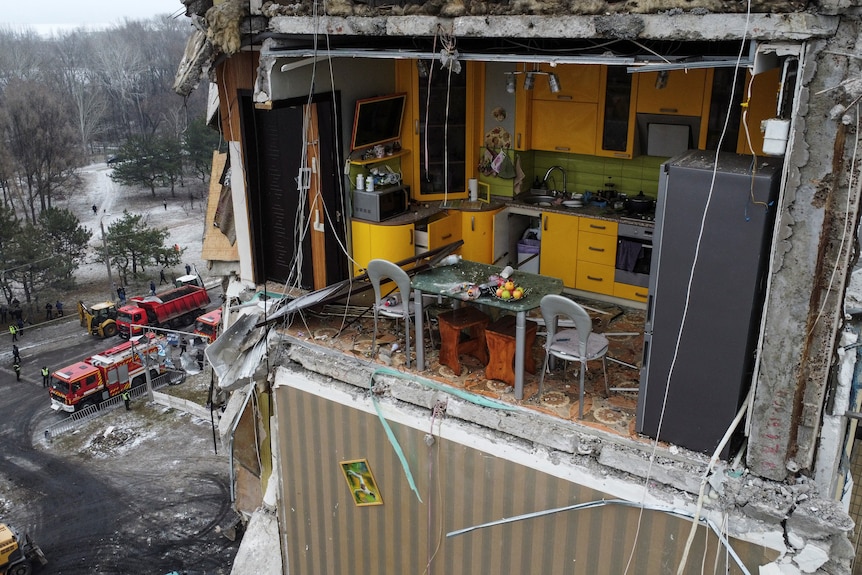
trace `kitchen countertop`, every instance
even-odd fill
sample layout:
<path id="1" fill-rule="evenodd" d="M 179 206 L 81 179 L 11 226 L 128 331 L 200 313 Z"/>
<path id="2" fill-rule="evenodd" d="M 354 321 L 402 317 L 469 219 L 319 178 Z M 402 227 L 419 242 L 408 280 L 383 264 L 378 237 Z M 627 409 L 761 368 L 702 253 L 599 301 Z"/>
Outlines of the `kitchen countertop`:
<path id="1" fill-rule="evenodd" d="M 434 216 L 447 210 L 456 210 L 474 212 L 491 211 L 504 207 L 509 208 L 514 213 L 538 217 L 543 213 L 550 212 L 617 222 L 623 222 L 633 225 L 647 227 L 654 227 L 654 221 L 624 218 L 625 212 L 616 211 L 609 207 L 587 206 L 579 208 L 569 208 L 561 205 L 562 198 L 557 199 L 550 205 L 540 206 L 519 201 L 515 198 L 507 198 L 499 196 L 492 196 L 490 203 L 461 200 L 452 200 L 444 207 L 442 201 L 437 201 L 421 203 L 411 203 L 408 210 L 402 214 L 380 222 L 368 222 L 377 225 L 395 226 L 414 223 Z M 367 221 L 360 218 L 353 218 L 362 221 Z"/>

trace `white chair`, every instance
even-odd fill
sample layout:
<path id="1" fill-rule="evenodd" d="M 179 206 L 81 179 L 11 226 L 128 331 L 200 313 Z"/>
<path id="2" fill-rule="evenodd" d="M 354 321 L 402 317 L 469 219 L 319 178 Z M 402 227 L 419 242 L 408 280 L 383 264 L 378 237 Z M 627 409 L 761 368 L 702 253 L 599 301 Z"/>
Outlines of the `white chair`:
<path id="1" fill-rule="evenodd" d="M 542 397 L 544 375 L 548 368 L 549 358 L 553 356 L 561 359 L 580 363 L 579 390 L 579 419 L 583 419 L 584 387 L 585 372 L 588 361 L 602 359 L 606 394 L 608 390 L 606 355 L 608 348 L 608 340 L 604 335 L 592 332 L 592 319 L 583 307 L 570 299 L 563 296 L 550 294 L 543 297 L 540 304 L 541 312 L 547 331 L 545 346 L 545 361 L 540 376 L 538 398 Z M 575 324 L 575 329 L 557 330 L 559 318 L 569 319 Z"/>
<path id="2" fill-rule="evenodd" d="M 413 301 L 411 297 L 411 283 L 408 274 L 399 266 L 386 260 L 374 259 L 369 262 L 366 268 L 366 272 L 373 286 L 375 294 L 374 315 L 374 331 L 372 347 L 372 355 L 376 357 L 376 339 L 378 331 L 378 315 L 391 318 L 404 320 L 406 347 L 405 345 L 406 364 L 409 368 L 411 359 L 410 348 L 410 318 L 414 309 Z M 397 285 L 398 293 L 388 294 L 385 299 L 381 293 L 381 284 L 383 279 L 390 279 Z"/>

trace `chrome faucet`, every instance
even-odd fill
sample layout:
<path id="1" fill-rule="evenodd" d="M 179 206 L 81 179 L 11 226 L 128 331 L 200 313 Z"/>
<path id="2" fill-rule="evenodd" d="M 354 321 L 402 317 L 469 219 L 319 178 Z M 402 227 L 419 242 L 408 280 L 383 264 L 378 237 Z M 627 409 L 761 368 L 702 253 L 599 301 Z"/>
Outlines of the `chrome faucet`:
<path id="1" fill-rule="evenodd" d="M 567 179 L 566 172 L 560 165 L 556 165 L 549 168 L 546 173 L 543 179 L 543 182 L 546 186 L 548 180 L 551 176 L 551 174 L 554 170 L 558 170 L 562 173 L 563 186 L 562 190 L 558 190 L 554 189 L 555 194 L 560 193 L 564 194 L 567 193 Z M 556 189 L 556 182 L 554 182 L 554 186 Z"/>

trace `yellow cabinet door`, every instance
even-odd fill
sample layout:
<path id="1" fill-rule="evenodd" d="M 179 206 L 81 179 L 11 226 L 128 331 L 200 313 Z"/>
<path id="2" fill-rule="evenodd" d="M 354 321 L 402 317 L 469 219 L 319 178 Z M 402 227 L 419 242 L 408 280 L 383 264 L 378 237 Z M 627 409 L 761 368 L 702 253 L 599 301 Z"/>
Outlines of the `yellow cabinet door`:
<path id="1" fill-rule="evenodd" d="M 577 258 L 579 263 L 583 261 L 612 266 L 615 266 L 617 239 L 615 235 L 610 235 L 599 233 L 580 231 L 577 250 L 578 254 Z"/>
<path id="2" fill-rule="evenodd" d="M 597 124 L 597 104 L 589 103 L 536 100 L 532 102 L 532 126 L 531 141 L 532 149 L 594 155 L 596 147 L 595 143 Z"/>
<path id="3" fill-rule="evenodd" d="M 701 116 L 706 89 L 707 69 L 694 69 L 692 70 L 672 70 L 664 72 L 646 72 L 638 74 L 637 112 L 644 113 Z"/>
<path id="4" fill-rule="evenodd" d="M 465 211 L 461 213 L 461 237 L 464 241 L 461 251 L 462 258 L 472 261 L 489 264 L 493 263 L 494 255 L 494 225 L 495 215 L 501 210 L 491 211 Z"/>
<path id="5" fill-rule="evenodd" d="M 566 287 L 574 287 L 577 262 L 577 251 L 579 229 L 577 216 L 554 213 L 543 213 L 542 218 L 542 231 L 540 253 L 540 274 L 561 279 Z"/>
<path id="6" fill-rule="evenodd" d="M 414 224 L 392 225 L 384 225 L 352 220 L 352 238 L 354 265 L 354 275 L 363 274 L 368 263 L 372 259 L 384 259 L 395 262 L 415 256 L 414 237 Z"/>
<path id="7" fill-rule="evenodd" d="M 453 211 L 442 215 L 428 223 L 428 250 L 433 250 L 461 239 L 461 213 Z"/>
<path id="8" fill-rule="evenodd" d="M 580 290 L 610 295 L 614 294 L 614 274 L 615 270 L 613 265 L 604 265 L 591 262 L 582 261 L 578 261 L 577 268 L 575 287 Z"/>
<path id="9" fill-rule="evenodd" d="M 621 298 L 646 303 L 648 293 L 648 289 L 645 287 L 621 283 L 615 283 L 613 296 Z"/>
<path id="10" fill-rule="evenodd" d="M 538 70 L 542 73 L 533 75 L 534 84 L 532 94 L 534 100 L 569 101 L 574 102 L 595 103 L 599 102 L 601 66 L 581 64 L 565 64 L 552 67 L 548 64 L 542 64 Z M 559 82 L 560 91 L 555 93 L 550 90 L 549 73 L 555 74 Z M 523 83 L 524 75 L 519 75 L 515 78 Z"/>
<path id="11" fill-rule="evenodd" d="M 615 241 L 618 231 L 618 222 L 606 220 L 596 218 L 582 217 L 578 221 L 579 231 L 588 232 L 613 236 Z"/>

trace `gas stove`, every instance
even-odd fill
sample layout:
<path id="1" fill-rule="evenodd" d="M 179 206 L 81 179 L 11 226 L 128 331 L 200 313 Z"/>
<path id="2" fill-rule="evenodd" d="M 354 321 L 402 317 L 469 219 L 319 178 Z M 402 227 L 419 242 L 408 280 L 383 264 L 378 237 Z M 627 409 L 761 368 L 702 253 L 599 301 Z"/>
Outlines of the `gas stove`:
<path id="1" fill-rule="evenodd" d="M 642 213 L 638 213 L 626 211 L 621 214 L 620 219 L 621 221 L 640 222 L 655 222 L 655 214 L 653 211 Z"/>

